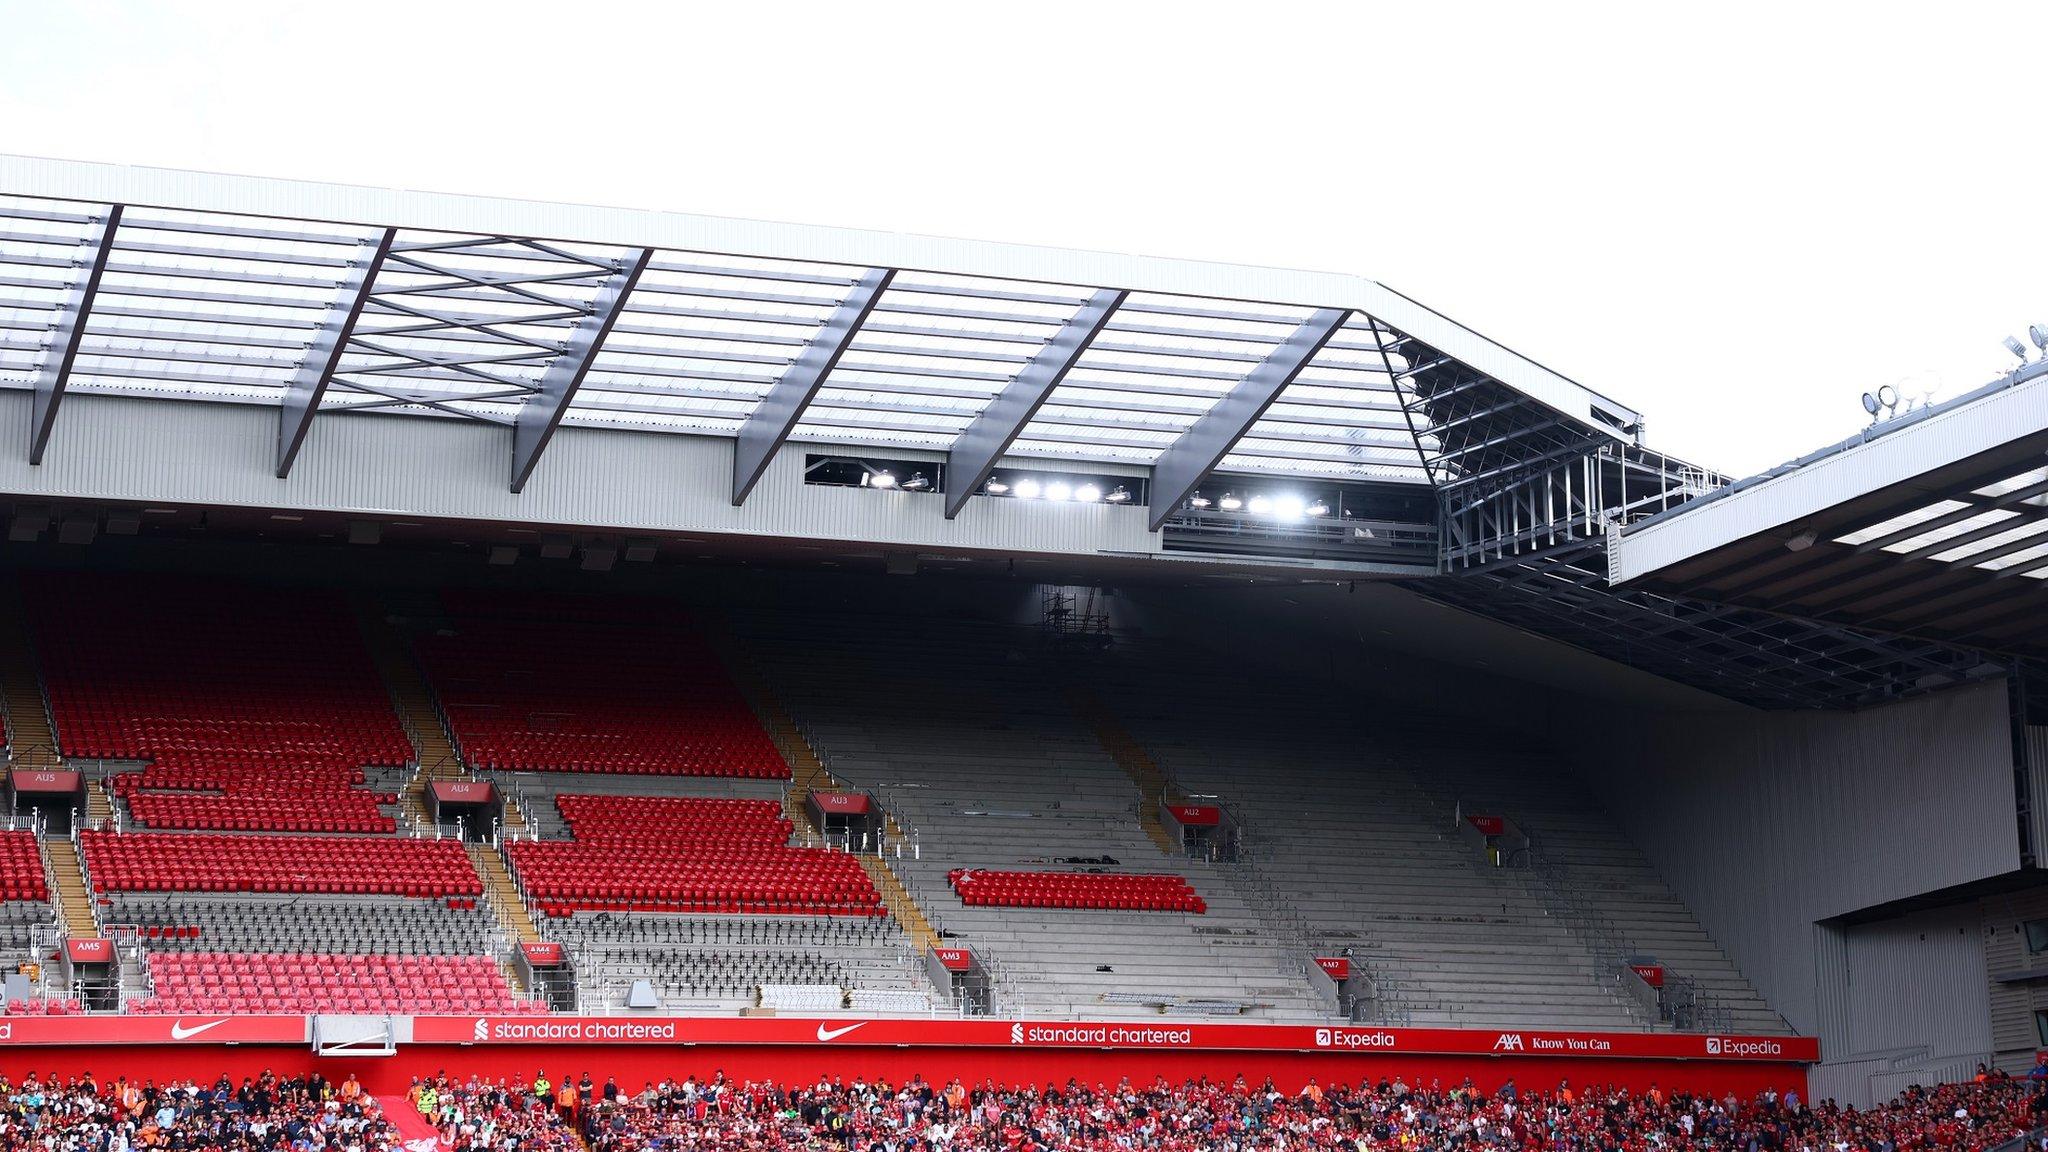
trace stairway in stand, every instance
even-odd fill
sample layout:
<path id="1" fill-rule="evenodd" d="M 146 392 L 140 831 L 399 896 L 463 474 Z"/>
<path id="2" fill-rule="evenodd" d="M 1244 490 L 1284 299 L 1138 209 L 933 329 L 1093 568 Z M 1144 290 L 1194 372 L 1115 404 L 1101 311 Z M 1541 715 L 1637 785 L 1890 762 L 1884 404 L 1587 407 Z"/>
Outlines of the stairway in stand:
<path id="1" fill-rule="evenodd" d="M 842 789 L 845 785 L 830 773 L 762 676 L 735 649 L 734 639 L 722 633 L 711 633 L 730 676 L 762 726 L 790 766 L 793 780 L 785 791 L 784 814 L 797 827 L 815 836 L 822 834 L 810 816 L 807 801 L 813 791 Z M 883 859 L 862 854 L 857 857 L 892 914 L 921 952 L 938 945 L 939 935 L 906 887 Z M 906 837 L 892 813 L 886 817 L 883 851 L 900 846 Z"/>
<path id="2" fill-rule="evenodd" d="M 425 795 L 430 780 L 453 780 L 466 778 L 466 769 L 446 730 L 431 693 L 411 655 L 407 641 L 397 627 L 388 620 L 380 603 L 366 599 L 357 603 L 358 618 L 374 665 L 385 683 L 415 752 L 419 770 L 403 791 L 402 804 L 407 814 L 423 824 L 432 822 Z M 508 804 L 506 824 L 510 827 L 512 810 Z"/>
<path id="3" fill-rule="evenodd" d="M 1158 808 L 1161 802 L 1172 802 L 1170 782 L 1164 772 L 1144 749 L 1116 720 L 1094 695 L 1077 687 L 1069 691 L 1069 701 L 1076 715 L 1086 723 L 1096 740 L 1139 789 L 1138 821 L 1146 834 L 1167 856 L 1182 856 L 1184 851 L 1160 817 Z"/>
<path id="4" fill-rule="evenodd" d="M 486 899 L 504 935 L 517 943 L 533 943 L 544 939 L 528 912 L 499 850 L 487 844 L 471 843 L 465 846 L 470 859 L 484 884 Z M 501 960 L 500 967 L 512 987 L 522 996 L 529 992 L 512 964 Z"/>
<path id="5" fill-rule="evenodd" d="M 52 729 L 18 590 L 11 582 L 0 588 L 0 709 L 4 709 L 8 747 L 14 768 L 31 771 L 55 770 L 61 767 L 56 736 Z"/>
<path id="6" fill-rule="evenodd" d="M 54 884 L 53 896 L 62 915 L 67 936 L 85 938 L 100 936 L 93 896 L 86 882 L 76 845 L 67 837 L 51 837 L 44 840 L 43 849 Z"/>

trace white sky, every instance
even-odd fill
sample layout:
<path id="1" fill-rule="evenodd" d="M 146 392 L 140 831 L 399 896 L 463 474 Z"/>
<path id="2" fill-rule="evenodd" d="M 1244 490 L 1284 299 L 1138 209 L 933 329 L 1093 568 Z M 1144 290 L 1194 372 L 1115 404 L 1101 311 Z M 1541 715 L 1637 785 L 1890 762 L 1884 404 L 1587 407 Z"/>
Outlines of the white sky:
<path id="1" fill-rule="evenodd" d="M 1353 272 L 1379 279 L 1649 415 L 1650 445 L 1735 473 L 1752 472 L 1854 432 L 1860 392 L 1903 380 L 1953 396 L 2014 364 L 1999 339 L 2048 318 L 2040 248 L 2048 228 L 2048 32 L 2038 5 L 1545 4 L 933 4 L 277 3 L 103 4 L 0 0 L 0 151 L 436 190 L 609 204 Z"/>

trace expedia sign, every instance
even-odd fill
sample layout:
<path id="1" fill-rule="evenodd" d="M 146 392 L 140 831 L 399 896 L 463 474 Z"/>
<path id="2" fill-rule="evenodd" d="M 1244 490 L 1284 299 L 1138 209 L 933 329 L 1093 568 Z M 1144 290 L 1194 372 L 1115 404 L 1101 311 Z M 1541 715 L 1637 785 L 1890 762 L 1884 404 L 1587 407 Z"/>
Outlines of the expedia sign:
<path id="1" fill-rule="evenodd" d="M 1706 1054 L 1710 1055 L 1740 1058 L 1778 1058 L 1785 1054 L 1783 1042 L 1768 1038 L 1743 1038 L 1710 1036 L 1705 1038 Z"/>
<path id="2" fill-rule="evenodd" d="M 1398 1039 L 1394 1033 L 1385 1029 L 1318 1028 L 1314 1034 L 1318 1047 L 1354 1050 L 1390 1050 L 1397 1047 Z"/>

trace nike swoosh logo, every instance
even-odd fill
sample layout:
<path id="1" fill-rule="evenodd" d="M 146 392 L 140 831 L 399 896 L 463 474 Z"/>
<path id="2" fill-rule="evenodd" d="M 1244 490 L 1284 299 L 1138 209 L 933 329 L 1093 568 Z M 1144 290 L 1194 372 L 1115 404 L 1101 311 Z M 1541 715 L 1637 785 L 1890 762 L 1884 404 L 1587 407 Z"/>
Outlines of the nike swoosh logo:
<path id="1" fill-rule="evenodd" d="M 172 1040 L 183 1040 L 217 1027 L 227 1022 L 225 1018 L 188 1028 L 179 1021 L 174 1022 L 170 1033 Z"/>
<path id="2" fill-rule="evenodd" d="M 816 1035 L 819 1042 L 828 1042 L 865 1026 L 865 1021 L 835 1029 L 828 1029 L 822 1022 L 818 1025 Z"/>

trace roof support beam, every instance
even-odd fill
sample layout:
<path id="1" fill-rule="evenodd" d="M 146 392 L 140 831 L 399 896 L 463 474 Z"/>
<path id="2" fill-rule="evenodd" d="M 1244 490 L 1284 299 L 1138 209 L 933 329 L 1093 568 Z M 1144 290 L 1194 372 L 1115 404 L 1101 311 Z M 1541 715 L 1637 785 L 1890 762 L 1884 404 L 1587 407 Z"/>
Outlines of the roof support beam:
<path id="1" fill-rule="evenodd" d="M 28 458 L 31 465 L 41 465 L 72 367 L 81 345 L 91 308 L 112 251 L 114 237 L 124 206 L 113 204 L 88 235 L 86 242 L 91 247 L 82 278 L 71 286 L 58 306 L 56 321 L 41 364 L 32 381 L 32 414 Z"/>
<path id="2" fill-rule="evenodd" d="M 337 298 L 315 336 L 281 398 L 275 476 L 280 479 L 287 478 L 357 322 L 368 301 L 379 271 L 395 240 L 396 228 L 386 228 L 376 239 L 366 259 L 351 262 Z"/>
<path id="3" fill-rule="evenodd" d="M 653 257 L 654 249 L 641 248 L 624 255 L 592 300 L 586 317 L 574 326 L 562 351 L 548 364 L 536 392 L 522 402 L 514 422 L 510 490 L 520 494 L 586 376 L 595 357 L 623 311 L 624 304 Z"/>
<path id="4" fill-rule="evenodd" d="M 1352 313 L 1343 309 L 1325 309 L 1315 312 L 1207 412 L 1162 452 L 1154 464 L 1150 496 L 1150 529 L 1157 532 L 1284 390 L 1345 323 Z"/>
<path id="5" fill-rule="evenodd" d="M 1021 370 L 952 443 L 945 466 L 945 517 L 953 520 L 990 475 L 997 462 L 1101 332 L 1128 294 L 1125 290 L 1099 290 Z"/>
<path id="6" fill-rule="evenodd" d="M 774 454 L 786 440 L 828 374 L 844 354 L 895 275 L 893 268 L 866 271 L 830 316 L 820 331 L 770 389 L 738 430 L 734 451 L 733 505 L 739 507 L 765 471 Z"/>

